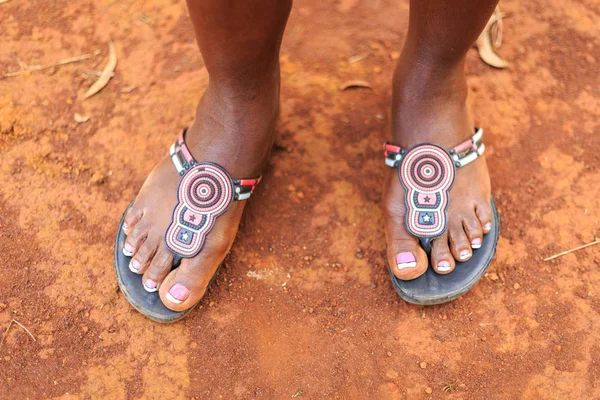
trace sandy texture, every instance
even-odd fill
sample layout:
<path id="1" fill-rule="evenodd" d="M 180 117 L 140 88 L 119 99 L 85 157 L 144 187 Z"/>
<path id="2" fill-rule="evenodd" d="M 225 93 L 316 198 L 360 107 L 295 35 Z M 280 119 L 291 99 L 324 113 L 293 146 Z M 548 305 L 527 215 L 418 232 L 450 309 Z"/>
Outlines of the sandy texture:
<path id="1" fill-rule="evenodd" d="M 17 57 L 27 64 L 43 64 L 101 49 L 102 54 L 81 62 L 0 81 L 0 335 L 13 317 L 33 332 L 35 343 L 17 324 L 11 327 L 0 350 L 0 399 L 176 398 L 181 399 L 317 398 L 394 399 L 600 399 L 600 245 L 546 263 L 542 258 L 600 237 L 599 109 L 600 8 L 594 0 L 506 1 L 505 43 L 500 52 L 513 66 L 500 72 L 484 65 L 473 50 L 468 57 L 470 96 L 477 123 L 485 129 L 492 184 L 504 225 L 497 255 L 488 275 L 467 295 L 451 304 L 424 308 L 402 303 L 393 290 L 386 269 L 381 203 L 384 166 L 381 149 L 389 128 L 390 81 L 394 62 L 407 29 L 408 3 L 388 0 L 297 1 L 282 49 L 282 109 L 277 146 L 260 188 L 246 210 L 236 244 L 210 292 L 186 321 L 168 327 L 151 322 L 133 310 L 117 290 L 113 265 L 113 238 L 121 214 L 157 160 L 165 154 L 179 129 L 190 123 L 207 78 L 183 1 L 154 0 L 12 1 L 0 5 L 0 72 L 18 71 Z M 119 58 L 114 77 L 100 93 L 83 102 L 77 101 L 92 83 L 77 71 L 102 70 L 107 61 L 107 40 L 116 44 Z M 339 85 L 351 79 L 366 79 L 373 88 L 339 92 Z M 90 117 L 86 123 L 74 122 L 75 113 Z M 351 64 L 348 58 L 363 54 L 367 57 Z"/>

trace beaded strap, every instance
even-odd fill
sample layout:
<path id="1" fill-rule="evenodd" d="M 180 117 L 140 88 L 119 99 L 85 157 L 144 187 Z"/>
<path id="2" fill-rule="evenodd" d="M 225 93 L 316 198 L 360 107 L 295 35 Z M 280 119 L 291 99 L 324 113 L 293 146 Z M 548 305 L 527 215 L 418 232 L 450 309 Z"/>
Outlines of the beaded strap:
<path id="1" fill-rule="evenodd" d="M 201 250 L 207 235 L 213 228 L 216 218 L 226 212 L 232 201 L 241 201 L 249 198 L 262 178 L 233 180 L 225 169 L 216 163 L 206 162 L 197 162 L 193 157 L 184 140 L 186 129 L 180 132 L 176 143 L 171 146 L 170 153 L 174 165 L 181 176 L 177 191 L 177 203 L 174 209 L 171 222 L 165 235 L 165 243 L 167 247 L 176 257 L 185 258 L 195 257 Z"/>

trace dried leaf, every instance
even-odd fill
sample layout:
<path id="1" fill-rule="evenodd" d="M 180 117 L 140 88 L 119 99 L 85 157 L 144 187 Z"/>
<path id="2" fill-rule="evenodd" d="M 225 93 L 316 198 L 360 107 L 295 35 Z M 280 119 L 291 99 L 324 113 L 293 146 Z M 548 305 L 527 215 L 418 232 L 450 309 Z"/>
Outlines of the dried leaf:
<path id="1" fill-rule="evenodd" d="M 342 91 L 353 88 L 367 88 L 372 90 L 370 83 L 364 80 L 358 79 L 355 79 L 347 81 L 340 85 L 339 90 Z"/>
<path id="2" fill-rule="evenodd" d="M 117 63 L 117 59 L 116 48 L 113 42 L 109 40 L 108 44 L 109 50 L 109 59 L 107 64 L 103 70 L 101 75 L 99 79 L 91 86 L 85 94 L 82 100 L 84 100 L 92 96 L 98 92 L 106 86 L 110 80 Z"/>
<path id="3" fill-rule="evenodd" d="M 502 15 L 497 7 L 495 12 L 491 17 L 483 31 L 476 42 L 480 58 L 487 64 L 496 68 L 505 68 L 508 66 L 508 62 L 503 59 L 495 52 L 494 43 L 501 44 L 502 38 Z M 496 30 L 495 39 L 492 38 L 492 26 L 496 26 Z"/>
<path id="4" fill-rule="evenodd" d="M 84 116 L 78 113 L 75 113 L 74 116 L 74 120 L 78 123 L 83 123 L 88 121 L 89 120 L 89 116 Z"/>

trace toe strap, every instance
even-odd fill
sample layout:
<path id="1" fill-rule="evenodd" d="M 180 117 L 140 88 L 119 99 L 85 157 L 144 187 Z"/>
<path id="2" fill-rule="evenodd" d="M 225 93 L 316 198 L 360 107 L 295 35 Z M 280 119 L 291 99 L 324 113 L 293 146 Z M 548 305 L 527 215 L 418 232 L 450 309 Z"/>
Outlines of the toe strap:
<path id="1" fill-rule="evenodd" d="M 184 137 L 187 130 L 183 129 L 180 134 L 176 143 L 171 147 L 170 152 L 172 160 L 181 177 L 177 191 L 177 203 L 173 211 L 172 220 L 165 234 L 165 243 L 167 247 L 174 255 L 176 259 L 195 257 L 203 247 L 206 237 L 213 227 L 217 218 L 226 212 L 233 201 L 241 201 L 249 198 L 262 178 L 233 180 L 225 169 L 216 163 L 206 162 L 198 162 L 194 159 L 185 143 Z"/>
<path id="2" fill-rule="evenodd" d="M 406 219 L 405 221 L 408 232 L 421 240 L 422 247 L 427 250 L 431 250 L 431 240 L 440 236 L 447 230 L 447 209 L 450 201 L 449 194 L 455 179 L 456 169 L 464 166 L 472 162 L 484 153 L 485 149 L 482 139 L 483 131 L 475 127 L 475 133 L 471 138 L 449 150 L 444 149 L 434 144 L 425 143 L 417 145 L 410 149 L 405 149 L 388 143 L 384 144 L 385 159 L 386 165 L 397 168 L 399 179 L 405 190 Z"/>

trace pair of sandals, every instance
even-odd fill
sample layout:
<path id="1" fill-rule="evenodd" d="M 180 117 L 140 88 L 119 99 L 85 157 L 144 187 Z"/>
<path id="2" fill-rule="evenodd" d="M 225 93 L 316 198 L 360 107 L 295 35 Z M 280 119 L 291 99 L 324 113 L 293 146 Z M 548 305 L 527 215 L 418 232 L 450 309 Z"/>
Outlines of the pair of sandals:
<path id="1" fill-rule="evenodd" d="M 433 240 L 443 235 L 447 229 L 447 210 L 450 200 L 449 193 L 454 181 L 457 170 L 474 161 L 486 151 L 482 140 L 483 130 L 475 128 L 475 133 L 471 138 L 449 150 L 427 143 L 417 145 L 410 149 L 405 149 L 389 144 L 384 144 L 385 164 L 397 169 L 400 181 L 405 190 L 406 217 L 405 222 L 408 232 L 420 240 L 421 245 L 429 255 Z M 205 239 L 214 225 L 216 218 L 225 213 L 233 201 L 243 201 L 250 197 L 261 178 L 249 179 L 233 179 L 224 168 L 214 163 L 196 161 L 185 144 L 186 128 L 180 132 L 177 142 L 171 146 L 170 153 L 174 165 L 181 177 L 177 192 L 177 203 L 173 211 L 172 220 L 165 234 L 165 245 L 174 255 L 173 268 L 177 268 L 182 258 L 192 258 L 202 251 Z M 410 303 L 422 305 L 441 304 L 457 298 L 468 291 L 481 279 L 494 257 L 499 234 L 500 220 L 492 197 L 492 230 L 487 235 L 480 248 L 474 250 L 471 258 L 447 275 L 438 275 L 430 265 L 424 274 L 413 280 L 400 280 L 393 274 L 392 267 L 388 266 L 392 282 L 401 298 Z M 149 292 L 144 289 L 141 275 L 133 273 L 129 268 L 130 256 L 123 252 L 126 236 L 122 228 L 130 204 L 124 214 L 117 232 L 114 249 L 115 267 L 119 286 L 126 299 L 140 312 L 152 320 L 165 323 L 174 322 L 184 317 L 191 309 L 179 312 L 168 309 L 162 302 L 157 292 Z"/>

